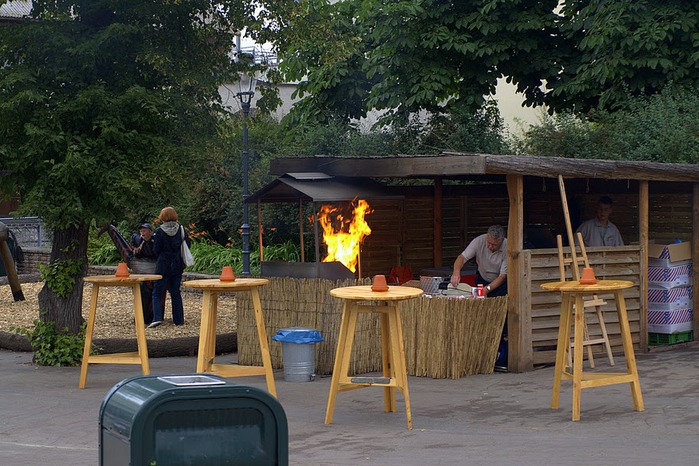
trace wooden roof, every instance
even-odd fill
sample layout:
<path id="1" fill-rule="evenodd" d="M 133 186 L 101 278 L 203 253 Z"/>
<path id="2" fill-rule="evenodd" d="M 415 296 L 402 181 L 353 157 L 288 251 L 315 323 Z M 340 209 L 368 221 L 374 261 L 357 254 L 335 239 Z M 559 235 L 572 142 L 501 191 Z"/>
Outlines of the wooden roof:
<path id="1" fill-rule="evenodd" d="M 567 178 L 627 179 L 653 181 L 699 182 L 699 165 L 615 160 L 577 159 L 556 157 L 499 155 L 459 153 L 446 153 L 438 155 L 400 155 L 377 157 L 342 157 L 330 156 L 288 157 L 271 160 L 270 169 L 271 174 L 280 175 L 291 172 L 312 172 L 317 171 L 336 176 L 363 177 L 431 178 L 435 177 L 456 178 L 471 177 L 480 178 L 484 175 L 520 175 L 556 178 L 559 174 Z"/>

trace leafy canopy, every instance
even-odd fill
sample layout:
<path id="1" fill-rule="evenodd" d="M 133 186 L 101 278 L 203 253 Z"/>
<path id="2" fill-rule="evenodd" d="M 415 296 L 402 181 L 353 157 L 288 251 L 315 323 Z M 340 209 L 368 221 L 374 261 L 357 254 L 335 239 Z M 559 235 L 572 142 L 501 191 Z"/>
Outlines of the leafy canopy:
<path id="1" fill-rule="evenodd" d="M 93 218 L 100 222 L 119 217 L 154 198 L 164 202 L 179 195 L 189 174 L 206 161 L 202 149 L 215 136 L 220 110 L 218 88 L 222 82 L 230 82 L 238 69 L 231 52 L 235 33 L 253 6 L 239 2 L 195 0 L 136 2 L 122 0 L 33 1 L 32 19 L 0 28 L 0 116 L 0 170 L 8 170 L 12 175 L 0 179 L 0 190 L 9 195 L 21 194 L 23 212 L 42 216 L 51 226 L 64 228 L 89 223 Z"/>

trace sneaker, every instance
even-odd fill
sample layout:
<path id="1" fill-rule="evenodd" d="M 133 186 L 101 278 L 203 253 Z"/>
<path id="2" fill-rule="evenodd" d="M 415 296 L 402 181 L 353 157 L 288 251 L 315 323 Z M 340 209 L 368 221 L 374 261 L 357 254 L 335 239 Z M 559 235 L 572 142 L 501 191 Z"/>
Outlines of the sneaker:
<path id="1" fill-rule="evenodd" d="M 162 321 L 154 321 L 148 325 L 147 328 L 154 328 L 160 326 L 162 323 Z"/>

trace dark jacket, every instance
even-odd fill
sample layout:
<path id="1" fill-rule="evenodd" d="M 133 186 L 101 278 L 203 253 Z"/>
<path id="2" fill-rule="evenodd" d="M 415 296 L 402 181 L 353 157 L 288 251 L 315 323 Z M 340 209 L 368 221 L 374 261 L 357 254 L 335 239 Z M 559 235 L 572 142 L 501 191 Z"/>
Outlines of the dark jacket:
<path id="1" fill-rule="evenodd" d="M 173 235 L 169 235 L 162 226 L 157 228 L 155 236 L 154 250 L 157 256 L 156 269 L 156 274 L 164 276 L 171 276 L 181 274 L 185 267 L 181 256 L 182 230 L 181 225 Z M 192 244 L 186 231 L 185 230 L 184 234 L 187 245 Z"/>

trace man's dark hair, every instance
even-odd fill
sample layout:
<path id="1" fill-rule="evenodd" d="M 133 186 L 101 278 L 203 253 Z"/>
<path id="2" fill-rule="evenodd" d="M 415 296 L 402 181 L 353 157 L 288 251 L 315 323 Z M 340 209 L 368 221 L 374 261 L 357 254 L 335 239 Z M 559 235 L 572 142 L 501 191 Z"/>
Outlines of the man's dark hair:
<path id="1" fill-rule="evenodd" d="M 611 197 L 607 196 L 602 196 L 601 198 L 600 196 L 598 203 L 611 206 L 612 204 L 613 206 L 613 201 Z"/>

